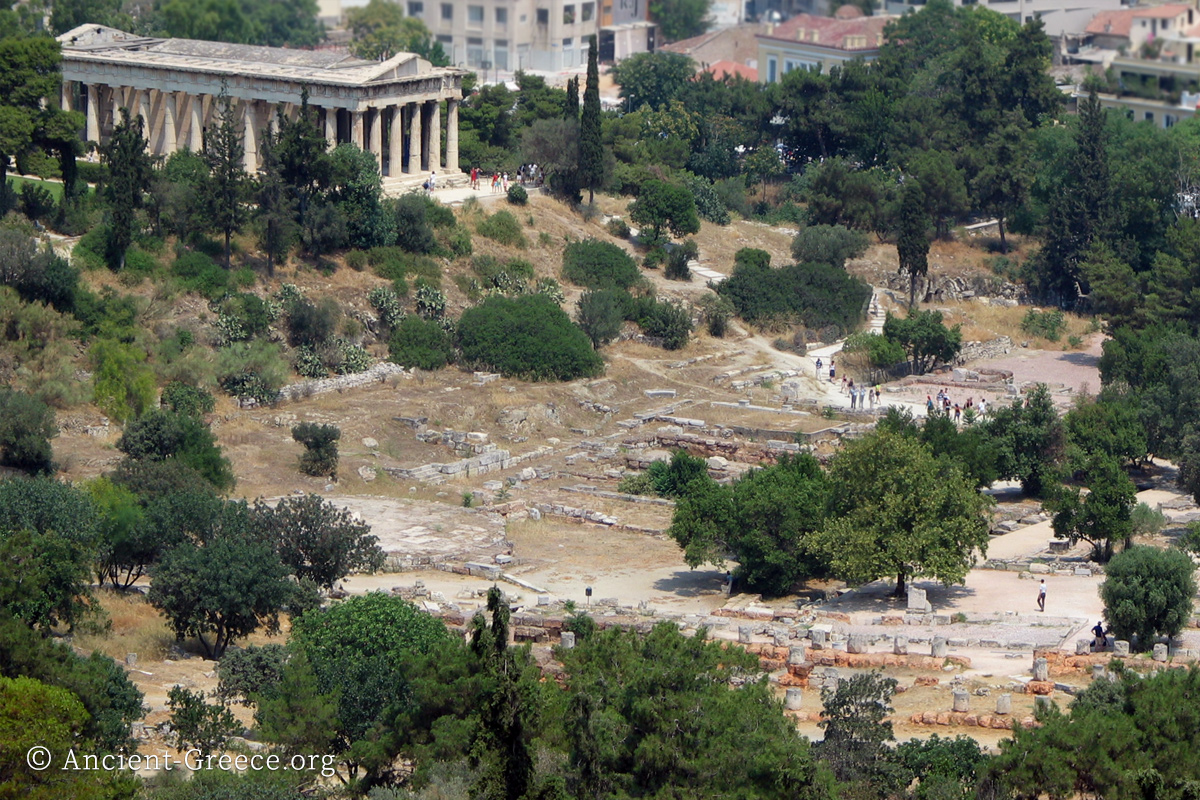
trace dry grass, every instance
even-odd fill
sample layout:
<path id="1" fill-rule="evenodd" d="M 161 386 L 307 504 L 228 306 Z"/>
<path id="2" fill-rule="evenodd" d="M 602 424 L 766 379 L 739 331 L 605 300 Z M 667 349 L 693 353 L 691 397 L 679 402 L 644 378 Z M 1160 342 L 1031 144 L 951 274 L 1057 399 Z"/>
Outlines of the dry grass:
<path id="1" fill-rule="evenodd" d="M 1032 336 L 1021 329 L 1021 323 L 1030 310 L 1028 306 L 1009 307 L 985 305 L 970 301 L 940 304 L 936 307 L 952 310 L 951 318 L 946 320 L 947 324 L 963 324 L 963 341 L 981 341 L 1007 335 L 1017 342 L 1029 342 L 1029 347 L 1034 349 L 1055 350 L 1079 349 L 1068 346 L 1070 336 L 1077 336 L 1084 340 L 1090 332 L 1091 320 L 1069 312 L 1064 312 L 1066 326 L 1058 342 L 1053 342 L 1043 337 Z"/>
<path id="2" fill-rule="evenodd" d="M 121 592 L 105 589 L 97 592 L 98 599 L 109 619 L 108 630 L 98 633 L 80 633 L 75 636 L 75 645 L 85 652 L 99 651 L 117 660 L 124 660 L 126 653 L 137 653 L 141 659 L 156 661 L 166 657 L 175 638 L 161 614 L 147 602 L 143 594 L 135 592 Z"/>

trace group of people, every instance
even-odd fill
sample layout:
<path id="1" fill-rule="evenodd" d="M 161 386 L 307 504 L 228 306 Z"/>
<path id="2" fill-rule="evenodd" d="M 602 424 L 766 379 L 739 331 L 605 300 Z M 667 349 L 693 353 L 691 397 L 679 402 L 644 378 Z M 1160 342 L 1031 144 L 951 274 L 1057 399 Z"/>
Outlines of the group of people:
<path id="1" fill-rule="evenodd" d="M 873 412 L 876 404 L 881 401 L 881 388 L 877 385 L 873 387 L 856 386 L 853 379 L 842 378 L 843 391 L 848 393 L 851 401 L 850 406 L 851 410 L 866 410 L 869 403 L 869 410 Z"/>
<path id="2" fill-rule="evenodd" d="M 509 185 L 509 177 L 508 173 L 494 172 L 489 179 L 486 174 L 477 167 L 473 167 L 470 171 L 470 189 L 479 191 L 481 180 L 489 180 L 491 191 L 494 194 L 502 192 L 507 193 Z"/>
<path id="3" fill-rule="evenodd" d="M 986 415 L 988 410 L 986 398 L 980 398 L 977 405 L 973 398 L 968 398 L 964 404 L 954 403 L 951 399 L 948 388 L 939 389 L 936 399 L 927 394 L 926 403 L 927 416 L 931 416 L 939 412 L 952 417 L 956 424 L 960 422 L 965 411 L 969 409 L 974 410 L 977 416 Z"/>

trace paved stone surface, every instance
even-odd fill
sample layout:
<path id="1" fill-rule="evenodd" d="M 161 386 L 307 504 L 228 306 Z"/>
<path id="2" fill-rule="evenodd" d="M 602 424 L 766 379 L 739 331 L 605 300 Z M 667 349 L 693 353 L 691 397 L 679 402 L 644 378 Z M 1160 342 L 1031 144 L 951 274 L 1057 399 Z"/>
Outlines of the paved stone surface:
<path id="1" fill-rule="evenodd" d="M 468 561 L 492 563 L 495 556 L 511 548 L 506 539 L 503 518 L 493 513 L 441 504 L 370 497 L 330 496 L 330 501 L 357 514 L 370 525 L 382 549 L 388 554 L 390 568 L 430 567 L 439 564 L 456 564 Z"/>

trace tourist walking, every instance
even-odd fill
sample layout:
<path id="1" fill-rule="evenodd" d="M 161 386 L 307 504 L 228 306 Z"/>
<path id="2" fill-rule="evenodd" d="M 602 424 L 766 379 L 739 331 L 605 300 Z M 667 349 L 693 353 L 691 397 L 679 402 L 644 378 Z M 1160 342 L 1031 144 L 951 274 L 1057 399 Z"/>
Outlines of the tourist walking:
<path id="1" fill-rule="evenodd" d="M 1039 608 L 1039 611 L 1044 612 L 1045 608 L 1045 605 L 1047 589 L 1044 577 L 1040 584 L 1037 600 Z"/>
<path id="2" fill-rule="evenodd" d="M 823 364 L 822 359 L 818 357 L 815 364 L 816 368 L 816 375 L 818 379 L 819 379 Z"/>
<path id="3" fill-rule="evenodd" d="M 836 370 L 834 358 L 833 360 L 832 357 L 829 366 L 829 377 L 830 383 L 835 383 L 835 374 Z"/>

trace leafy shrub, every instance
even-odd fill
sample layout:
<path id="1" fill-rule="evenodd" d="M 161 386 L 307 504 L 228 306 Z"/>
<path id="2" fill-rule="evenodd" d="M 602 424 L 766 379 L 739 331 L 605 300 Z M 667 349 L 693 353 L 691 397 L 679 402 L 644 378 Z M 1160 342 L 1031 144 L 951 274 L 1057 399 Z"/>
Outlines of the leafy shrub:
<path id="1" fill-rule="evenodd" d="M 691 275 L 688 262 L 698 257 L 698 246 L 694 239 L 688 239 L 679 246 L 671 250 L 668 256 L 666 268 L 664 275 L 667 279 L 676 280 L 691 281 Z"/>
<path id="2" fill-rule="evenodd" d="M 534 380 L 569 380 L 579 377 L 599 375 L 603 369 L 603 361 L 592 349 L 587 337 L 551 299 L 540 293 L 512 298 L 494 295 L 479 306 L 466 310 L 459 322 L 459 344 L 464 362 L 512 377 L 523 377 Z"/>
<path id="3" fill-rule="evenodd" d="M 55 210 L 55 203 L 53 195 L 47 187 L 40 183 L 24 182 L 20 190 L 20 205 L 22 213 L 31 220 L 43 220 Z"/>
<path id="4" fill-rule="evenodd" d="M 107 182 L 109 175 L 108 164 L 81 161 L 77 161 L 76 168 L 78 178 L 90 184 L 98 184 Z"/>
<path id="5" fill-rule="evenodd" d="M 592 239 L 567 244 L 563 254 L 563 277 L 574 284 L 592 289 L 628 289 L 641 278 L 635 261 L 626 251 L 614 244 Z"/>
<path id="6" fill-rule="evenodd" d="M 528 242 L 524 234 L 519 221 L 509 211 L 499 211 L 482 220 L 477 225 L 477 230 L 479 234 L 504 245 L 524 249 L 528 246 Z"/>
<path id="7" fill-rule="evenodd" d="M 843 351 L 849 353 L 861 352 L 866 353 L 871 366 L 881 368 L 888 367 L 906 360 L 906 353 L 902 345 L 885 337 L 873 332 L 864 331 L 852 334 L 846 339 L 843 345 Z"/>
<path id="8" fill-rule="evenodd" d="M 1044 312 L 1037 309 L 1030 309 L 1022 320 L 1021 329 L 1029 335 L 1041 337 L 1053 342 L 1057 342 L 1066 328 L 1066 321 L 1062 312 L 1056 308 Z"/>
<path id="9" fill-rule="evenodd" d="M 367 252 L 355 249 L 347 252 L 345 256 L 346 265 L 356 272 L 360 272 L 364 270 L 367 265 Z"/>
<path id="10" fill-rule="evenodd" d="M 355 374 L 363 372 L 370 368 L 372 359 L 369 353 L 362 347 L 349 341 L 339 339 L 337 343 L 336 362 L 333 369 L 339 374 Z"/>
<path id="11" fill-rule="evenodd" d="M 89 271 L 99 269 L 106 266 L 105 256 L 109 234 L 107 226 L 103 225 L 97 225 L 83 235 L 72 251 L 71 257 L 74 264 L 80 269 Z"/>
<path id="12" fill-rule="evenodd" d="M 274 404 L 287 377 L 288 369 L 278 345 L 258 340 L 247 343 L 239 343 L 219 350 L 217 362 L 217 377 L 219 385 L 230 395 L 241 398 L 252 398 L 263 404 Z"/>
<path id="13" fill-rule="evenodd" d="M 307 345 L 297 348 L 294 361 L 294 370 L 303 377 L 316 380 L 323 379 L 329 377 L 329 371 L 321 354 L 316 351 L 313 347 Z"/>
<path id="14" fill-rule="evenodd" d="M 368 301 L 379 317 L 381 323 L 388 330 L 394 329 L 404 317 L 404 311 L 395 292 L 391 289 L 386 287 L 375 287 L 368 295 Z"/>
<path id="15" fill-rule="evenodd" d="M 379 277 L 397 282 L 404 281 L 410 277 L 422 279 L 435 286 L 441 285 L 441 270 L 436 261 L 429 257 L 407 253 L 399 247 L 375 247 L 368 252 L 368 262 Z M 407 294 L 407 287 L 402 291 L 398 290 L 398 294 Z"/>
<path id="16" fill-rule="evenodd" d="M 687 344 L 692 328 L 691 313 L 679 304 L 651 299 L 650 303 L 645 305 L 637 320 L 646 335 L 662 340 L 664 348 L 668 350 L 679 350 Z"/>
<path id="17" fill-rule="evenodd" d="M 61 312 L 69 313 L 74 309 L 79 280 L 79 272 L 48 248 L 38 249 L 32 236 L 25 231 L 14 228 L 0 228 L 0 283 L 11 286 L 25 302 L 45 302 Z"/>
<path id="18" fill-rule="evenodd" d="M 1141 501 L 1131 511 L 1131 517 L 1132 531 L 1134 535 L 1152 535 L 1161 532 L 1168 518 L 1159 510 Z"/>
<path id="19" fill-rule="evenodd" d="M 792 246 L 792 256 L 799 263 L 820 263 L 843 268 L 847 259 L 859 257 L 865 253 L 869 242 L 867 236 L 860 231 L 854 231 L 839 225 L 814 225 L 803 228 L 794 238 Z"/>
<path id="20" fill-rule="evenodd" d="M 192 417 L 199 417 L 205 414 L 212 413 L 215 407 L 215 401 L 213 395 L 204 389 L 177 381 L 172 381 L 163 388 L 160 404 L 172 411 Z"/>
<path id="21" fill-rule="evenodd" d="M 252 339 L 265 334 L 269 329 L 274 317 L 275 312 L 267 302 L 255 295 L 247 293 L 240 293 L 226 297 L 219 307 L 216 325 L 220 333 L 223 344 Z"/>
<path id="22" fill-rule="evenodd" d="M 667 261 L 667 252 L 665 248 L 660 245 L 654 245 L 649 249 L 644 257 L 642 264 L 644 268 L 653 270 L 661 267 Z"/>
<path id="23" fill-rule="evenodd" d="M 319 305 L 305 299 L 292 302 L 287 309 L 288 342 L 293 347 L 307 346 L 315 348 L 328 342 L 336 330 L 341 312 L 334 300 L 328 297 L 323 299 Z"/>
<path id="24" fill-rule="evenodd" d="M 1083 342 L 1082 338 L 1076 335 L 1070 335 L 1068 338 L 1068 346 L 1073 349 L 1081 348 Z"/>
<path id="25" fill-rule="evenodd" d="M 576 320 L 579 326 L 589 338 L 594 348 L 598 348 L 611 342 L 620 333 L 628 308 L 632 303 L 632 299 L 625 290 L 613 289 L 600 289 L 584 293 L 577 302 Z"/>
<path id="26" fill-rule="evenodd" d="M 466 227 L 460 226 L 456 226 L 445 236 L 445 242 L 446 246 L 455 257 L 465 257 L 471 255 L 473 251 L 473 246 L 470 232 Z"/>
<path id="27" fill-rule="evenodd" d="M 300 472 L 315 477 L 328 477 L 336 479 L 339 457 L 337 442 L 342 434 L 338 426 L 313 423 L 302 423 L 292 428 L 292 438 L 304 446 L 306 451 L 300 456 Z"/>
<path id="28" fill-rule="evenodd" d="M 661 497 L 676 498 L 684 496 L 694 481 L 708 479 L 707 464 L 705 459 L 693 456 L 682 450 L 676 450 L 669 462 L 657 461 L 652 463 L 646 473 L 654 484 L 654 493 Z"/>
<path id="29" fill-rule="evenodd" d="M 1137 634 L 1139 649 L 1150 649 L 1158 635 L 1170 637 L 1177 636 L 1192 614 L 1192 599 L 1196 592 L 1195 567 L 1190 557 L 1179 549 L 1164 550 L 1150 546 L 1135 546 L 1115 555 L 1106 566 L 1106 579 L 1099 589 L 1105 608 L 1105 616 L 1116 638 L 1127 640 Z"/>
<path id="30" fill-rule="evenodd" d="M 709 293 L 702 297 L 698 304 L 701 310 L 703 320 L 710 336 L 721 338 L 726 334 L 728 322 L 735 312 L 733 305 L 728 299 L 714 293 Z"/>
<path id="31" fill-rule="evenodd" d="M 204 755 L 223 749 L 228 739 L 241 731 L 241 726 L 228 708 L 220 704 L 205 703 L 203 691 L 192 692 L 176 684 L 169 690 L 168 705 L 171 711 L 170 720 L 172 731 L 172 743 L 181 750 L 195 749 Z"/>
<path id="32" fill-rule="evenodd" d="M 104 413 L 121 423 L 141 414 L 155 401 L 156 385 L 154 374 L 145 364 L 147 353 L 135 346 L 109 339 L 101 339 L 92 346 L 90 354 L 94 369 L 93 373 L 95 401 Z"/>
<path id="33" fill-rule="evenodd" d="M 428 218 L 431 204 L 423 197 L 417 194 L 407 194 L 394 201 L 393 207 L 396 223 L 396 246 L 411 253 L 428 254 L 437 250 L 437 242 L 432 225 Z"/>
<path id="34" fill-rule="evenodd" d="M 507 192 L 507 199 L 509 203 L 520 206 L 526 205 L 528 201 L 528 194 L 525 188 L 518 184 L 511 184 Z"/>
<path id="35" fill-rule="evenodd" d="M 389 341 L 389 360 L 406 367 L 414 367 L 426 370 L 437 370 L 454 361 L 455 355 L 454 345 L 449 335 L 440 323 L 434 320 L 427 320 L 414 316 L 409 316 L 404 318 L 394 330 Z"/>
<path id="36" fill-rule="evenodd" d="M 631 235 L 631 231 L 628 225 L 623 219 L 617 218 L 612 218 L 606 225 L 606 229 L 610 235 L 623 240 L 629 239 Z"/>
<path id="37" fill-rule="evenodd" d="M 219 265 L 210 257 L 199 251 L 186 251 L 177 256 L 171 268 L 171 273 L 178 278 L 185 289 L 202 295 L 211 299 L 219 298 L 228 290 L 230 273 Z"/>
<path id="38" fill-rule="evenodd" d="M 682 176 L 684 184 L 692 194 L 697 212 L 701 218 L 719 225 L 727 225 L 731 222 L 728 209 L 723 201 L 714 188 L 713 183 L 706 178 L 684 172 Z"/>
<path id="39" fill-rule="evenodd" d="M 263 646 L 249 645 L 242 649 L 226 651 L 217 665 L 218 685 L 216 695 L 226 701 L 237 701 L 246 706 L 250 706 L 255 696 L 271 696 L 281 679 L 283 669 L 287 659 L 287 649 L 280 644 L 268 644 Z"/>
<path id="40" fill-rule="evenodd" d="M 732 276 L 718 286 L 717 292 L 730 300 L 741 317 L 750 322 L 763 322 L 775 319 L 795 319 L 811 329 L 832 325 L 844 331 L 854 328 L 860 322 L 863 307 L 872 290 L 870 286 L 839 268 L 824 264 L 795 264 L 776 269 L 770 267 L 768 261 L 751 252 L 739 251 Z"/>
<path id="41" fill-rule="evenodd" d="M 656 496 L 657 492 L 653 476 L 647 471 L 635 473 L 626 473 L 618 484 L 617 491 L 622 493 L 645 496 Z"/>
<path id="42" fill-rule="evenodd" d="M 415 301 L 415 305 L 418 315 L 428 320 L 441 319 L 444 315 L 447 301 L 444 293 L 433 286 L 422 284 L 418 286 Z"/>
<path id="43" fill-rule="evenodd" d="M 54 471 L 50 439 L 58 433 L 53 410 L 40 400 L 27 394 L 6 388 L 0 388 L 0 465 L 35 473 L 50 473 Z"/>
<path id="44" fill-rule="evenodd" d="M 115 446 L 133 460 L 159 461 L 175 459 L 193 469 L 219 491 L 229 490 L 235 484 L 231 464 L 222 454 L 209 427 L 202 421 L 194 417 L 169 411 L 154 410 L 146 413 L 128 424 Z"/>
<path id="45" fill-rule="evenodd" d="M 560 285 L 555 279 L 547 277 L 543 277 L 538 279 L 537 283 L 534 289 L 535 293 L 544 295 L 550 298 L 557 304 L 561 305 L 565 298 Z"/>

